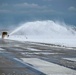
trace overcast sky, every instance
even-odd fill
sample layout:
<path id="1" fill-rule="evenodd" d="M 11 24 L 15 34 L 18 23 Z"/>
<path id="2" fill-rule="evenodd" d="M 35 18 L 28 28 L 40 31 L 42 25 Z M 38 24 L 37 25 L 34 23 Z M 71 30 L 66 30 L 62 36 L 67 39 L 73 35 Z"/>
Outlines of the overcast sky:
<path id="1" fill-rule="evenodd" d="M 38 20 L 58 20 L 66 22 L 66 23 L 76 25 L 76 0 L 0 0 L 0 25 L 2 25 L 6 24 L 6 26 L 10 24 L 17 24 L 21 22 L 31 21 Z"/>

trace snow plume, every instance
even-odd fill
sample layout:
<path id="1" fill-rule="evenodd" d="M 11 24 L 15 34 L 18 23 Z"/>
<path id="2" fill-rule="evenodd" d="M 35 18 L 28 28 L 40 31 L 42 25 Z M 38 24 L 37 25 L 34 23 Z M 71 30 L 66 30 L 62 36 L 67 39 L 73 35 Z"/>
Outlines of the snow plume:
<path id="1" fill-rule="evenodd" d="M 64 23 L 61 23 L 50 20 L 45 20 L 47 21 L 39 21 L 29 22 L 22 24 L 20 25 L 22 26 L 20 26 L 10 33 L 10 37 L 8 38 L 11 39 L 15 40 L 18 39 L 16 40 L 27 41 L 42 42 L 46 43 L 50 43 L 63 45 L 70 46 L 75 46 L 76 45 L 75 41 L 76 43 L 76 32 L 74 28 L 73 30 L 73 28 L 69 26 Z"/>

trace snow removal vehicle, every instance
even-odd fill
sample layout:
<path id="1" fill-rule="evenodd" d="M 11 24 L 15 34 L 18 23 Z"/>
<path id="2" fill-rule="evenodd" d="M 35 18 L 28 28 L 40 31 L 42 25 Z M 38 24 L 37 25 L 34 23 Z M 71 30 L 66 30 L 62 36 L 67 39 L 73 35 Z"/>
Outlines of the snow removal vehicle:
<path id="1" fill-rule="evenodd" d="M 3 31 L 2 34 L 2 39 L 4 39 L 4 38 L 9 36 L 7 31 Z"/>

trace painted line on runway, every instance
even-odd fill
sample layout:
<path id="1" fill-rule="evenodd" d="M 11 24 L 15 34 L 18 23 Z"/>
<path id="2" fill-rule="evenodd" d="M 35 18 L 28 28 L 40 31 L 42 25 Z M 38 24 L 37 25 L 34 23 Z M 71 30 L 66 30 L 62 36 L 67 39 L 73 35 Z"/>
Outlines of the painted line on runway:
<path id="1" fill-rule="evenodd" d="M 24 65 L 28 67 L 27 68 L 31 69 L 37 72 L 37 73 L 41 73 L 38 75 L 44 75 L 46 74 L 42 72 L 37 69 L 37 68 L 30 65 L 26 62 L 24 62 L 21 60 L 17 58 L 12 58 L 15 60 L 23 64 L 26 64 Z"/>
<path id="2" fill-rule="evenodd" d="M 70 75 L 68 74 L 75 75 L 76 73 L 76 71 L 73 70 L 59 65 L 49 62 L 36 58 L 20 58 L 24 61 L 22 62 L 28 63 L 32 65 L 34 65 L 32 66 L 38 69 L 38 70 L 46 74 L 47 75 L 59 74 L 63 75 L 61 74 L 65 74 Z"/>
<path id="3" fill-rule="evenodd" d="M 31 53 L 27 52 L 28 53 L 24 52 L 20 53 L 24 55 L 25 54 L 33 55 L 32 54 L 40 55 L 38 54 L 47 55 L 51 55 L 60 54 L 64 54 L 62 53 L 55 53 L 43 52 L 35 52 Z"/>
<path id="4" fill-rule="evenodd" d="M 33 51 L 42 51 L 37 49 L 32 48 L 27 48 L 28 50 Z"/>
<path id="5" fill-rule="evenodd" d="M 5 50 L 2 48 L 0 48 L 0 51 Z"/>
<path id="6" fill-rule="evenodd" d="M 75 61 L 76 63 L 76 58 L 62 58 L 66 60 Z"/>

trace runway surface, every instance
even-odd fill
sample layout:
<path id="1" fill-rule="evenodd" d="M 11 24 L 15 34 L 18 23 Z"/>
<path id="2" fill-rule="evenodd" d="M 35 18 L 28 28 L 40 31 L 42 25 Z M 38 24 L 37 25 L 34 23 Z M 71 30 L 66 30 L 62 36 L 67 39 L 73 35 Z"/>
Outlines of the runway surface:
<path id="1" fill-rule="evenodd" d="M 76 49 L 65 47 L 53 46 L 55 45 L 42 43 L 32 42 L 22 42 L 10 40 L 4 40 L 0 39 L 0 75 L 76 75 Z"/>

